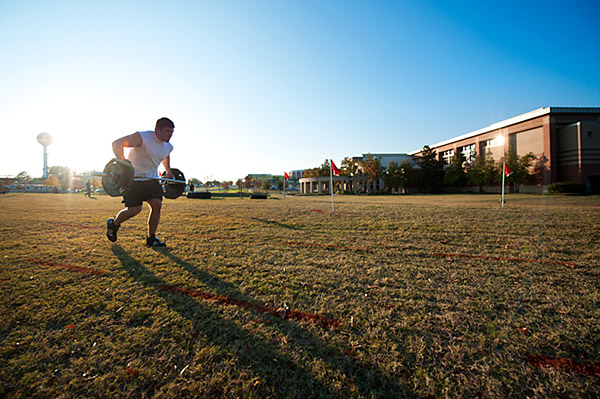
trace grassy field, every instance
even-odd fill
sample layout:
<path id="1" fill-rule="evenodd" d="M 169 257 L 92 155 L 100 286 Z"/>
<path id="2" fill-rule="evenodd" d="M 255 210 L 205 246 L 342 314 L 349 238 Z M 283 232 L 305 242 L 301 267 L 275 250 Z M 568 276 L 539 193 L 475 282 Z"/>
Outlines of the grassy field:
<path id="1" fill-rule="evenodd" d="M 118 243 L 107 242 L 104 222 L 121 208 L 120 199 L 101 196 L 91 200 L 82 195 L 7 194 L 0 196 L 0 397 L 258 397 L 353 397 L 411 398 L 600 397 L 600 197 L 556 197 L 509 195 L 504 209 L 492 195 L 336 197 L 336 214 L 331 214 L 330 197 L 290 197 L 266 200 L 232 199 L 166 199 L 158 235 L 168 243 L 168 249 L 154 250 L 144 247 L 146 211 L 120 228 Z"/>

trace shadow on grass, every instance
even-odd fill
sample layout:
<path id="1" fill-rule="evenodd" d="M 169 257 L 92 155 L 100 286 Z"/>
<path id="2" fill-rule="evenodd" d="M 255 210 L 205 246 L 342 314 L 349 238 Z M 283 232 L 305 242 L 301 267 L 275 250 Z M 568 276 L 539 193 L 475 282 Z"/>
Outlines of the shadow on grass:
<path id="1" fill-rule="evenodd" d="M 288 319 L 284 320 L 272 317 L 274 323 L 283 333 L 291 338 L 288 344 L 293 349 L 293 353 L 300 353 L 313 360 L 317 360 L 327 365 L 327 369 L 343 375 L 348 391 L 352 391 L 351 386 L 355 386 L 362 397 L 416 397 L 408 389 L 402 386 L 400 382 L 371 364 L 360 364 L 351 356 L 316 337 L 296 322 Z M 252 303 L 259 303 L 254 299 L 249 297 L 241 292 L 233 285 L 223 281 L 172 254 L 168 249 L 163 249 L 159 252 L 184 269 L 205 285 L 216 291 L 220 295 L 234 299 Z M 302 369 L 301 365 L 292 363 L 290 359 L 279 353 L 275 345 L 260 339 L 241 330 L 245 339 L 253 339 L 264 351 L 265 357 L 257 361 L 271 363 L 270 357 L 284 358 L 286 363 L 293 368 Z M 323 396 L 327 397 L 341 395 L 339 391 L 333 392 L 312 376 L 304 373 L 302 378 L 307 378 L 306 382 L 298 381 L 302 389 L 313 385 L 311 397 Z M 277 375 L 264 376 L 269 385 L 274 388 L 281 383 L 287 384 L 291 383 Z M 228 328 L 228 322 L 224 321 L 224 327 Z M 236 330 L 240 330 L 238 326 L 232 326 Z M 230 330 L 223 333 L 231 334 Z M 286 390 L 286 395 L 291 393 Z"/>
<path id="2" fill-rule="evenodd" d="M 310 387 L 316 393 L 315 397 L 329 397 L 335 395 L 323 383 L 317 380 L 306 371 L 278 352 L 275 344 L 262 340 L 251 333 L 224 319 L 200 301 L 175 293 L 158 289 L 167 283 L 157 276 L 130 255 L 118 245 L 113 245 L 112 250 L 130 276 L 145 285 L 156 289 L 156 294 L 162 298 L 168 306 L 185 318 L 191 320 L 195 332 L 200 332 L 215 344 L 236 357 L 236 362 L 239 370 L 250 369 L 262 378 L 268 386 L 268 391 L 262 393 L 268 395 L 273 394 L 277 397 L 294 397 L 294 393 Z M 155 251 L 162 254 L 165 249 Z M 208 280 L 208 275 L 201 276 Z M 149 391 L 153 388 L 148 386 Z"/>

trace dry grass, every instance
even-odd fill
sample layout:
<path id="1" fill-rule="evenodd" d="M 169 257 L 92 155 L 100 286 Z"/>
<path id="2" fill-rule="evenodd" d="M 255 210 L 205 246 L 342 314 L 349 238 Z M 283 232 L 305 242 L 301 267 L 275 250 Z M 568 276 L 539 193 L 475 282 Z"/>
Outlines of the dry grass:
<path id="1" fill-rule="evenodd" d="M 419 397 L 600 397 L 599 261 L 600 198 L 510 195 L 506 207 L 500 209 L 497 196 L 483 195 L 336 197 L 336 213 L 332 216 L 330 197 L 289 197 L 263 201 L 232 199 L 194 200 L 183 198 L 166 201 L 158 236 L 167 240 L 170 249 L 154 250 L 144 247 L 145 220 L 142 214 L 122 227 L 116 245 L 105 240 L 105 219 L 120 210 L 119 199 L 102 196 L 90 200 L 80 195 L 9 194 L 1 196 L 0 241 L 0 396 L 13 397 Z"/>

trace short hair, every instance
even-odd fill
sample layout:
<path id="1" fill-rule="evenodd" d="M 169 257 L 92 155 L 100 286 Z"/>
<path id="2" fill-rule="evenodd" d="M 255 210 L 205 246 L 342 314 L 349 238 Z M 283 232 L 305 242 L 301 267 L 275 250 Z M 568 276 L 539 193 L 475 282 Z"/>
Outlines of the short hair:
<path id="1" fill-rule="evenodd" d="M 176 128 L 175 127 L 173 122 L 169 119 L 165 117 L 164 117 L 157 120 L 155 129 L 157 130 L 161 130 L 166 127 L 170 127 L 172 129 Z"/>

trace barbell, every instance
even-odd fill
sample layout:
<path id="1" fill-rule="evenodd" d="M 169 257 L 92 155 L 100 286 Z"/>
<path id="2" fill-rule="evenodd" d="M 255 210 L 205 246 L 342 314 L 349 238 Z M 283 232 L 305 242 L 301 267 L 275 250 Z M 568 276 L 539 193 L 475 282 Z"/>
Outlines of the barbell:
<path id="1" fill-rule="evenodd" d="M 135 178 L 141 178 L 161 181 L 165 197 L 169 199 L 174 199 L 179 197 L 185 190 L 186 185 L 184 175 L 179 169 L 171 168 L 174 179 L 170 179 L 162 177 L 155 177 L 135 176 L 133 166 L 129 161 L 117 158 L 115 158 L 106 164 L 103 172 L 92 171 L 93 175 L 102 177 L 102 187 L 107 194 L 114 197 L 121 196 L 128 191 Z"/>

